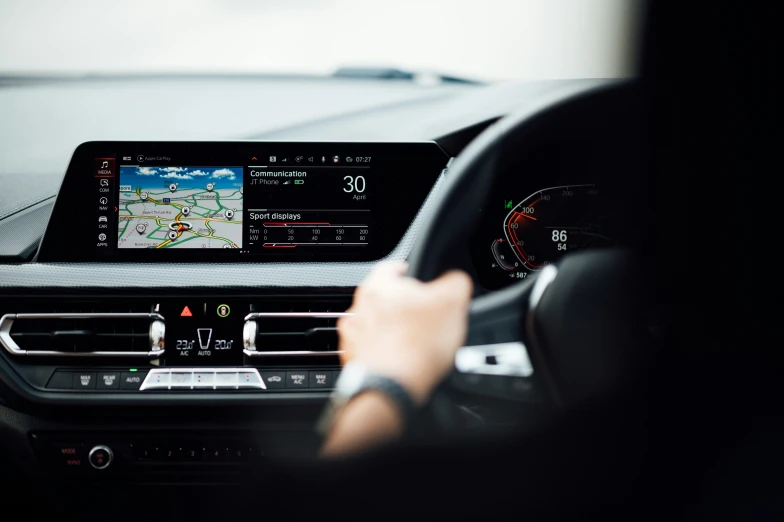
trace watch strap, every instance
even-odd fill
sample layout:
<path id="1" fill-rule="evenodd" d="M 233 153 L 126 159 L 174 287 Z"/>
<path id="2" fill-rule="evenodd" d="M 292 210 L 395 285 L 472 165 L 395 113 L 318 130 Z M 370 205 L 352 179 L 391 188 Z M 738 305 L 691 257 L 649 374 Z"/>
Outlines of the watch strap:
<path id="1" fill-rule="evenodd" d="M 404 430 L 409 426 L 416 413 L 417 409 L 412 398 L 405 388 L 400 383 L 393 379 L 388 377 L 376 374 L 369 374 L 363 386 L 354 394 L 354 398 L 364 392 L 371 391 L 380 392 L 392 401 L 402 416 Z"/>
<path id="2" fill-rule="evenodd" d="M 324 437 L 328 434 L 339 412 L 354 398 L 368 391 L 380 392 L 392 401 L 400 413 L 402 418 L 404 431 L 406 431 L 417 411 L 416 405 L 411 396 L 403 386 L 392 378 L 366 371 L 355 363 L 350 362 L 346 366 L 338 379 L 335 390 L 332 395 L 329 403 L 317 425 L 317 429 Z"/>

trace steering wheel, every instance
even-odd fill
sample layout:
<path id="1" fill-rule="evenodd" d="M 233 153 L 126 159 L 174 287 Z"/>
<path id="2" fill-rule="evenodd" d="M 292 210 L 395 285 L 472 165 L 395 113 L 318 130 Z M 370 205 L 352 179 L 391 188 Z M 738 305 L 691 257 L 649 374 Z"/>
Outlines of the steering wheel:
<path id="1" fill-rule="evenodd" d="M 482 374 L 511 377 L 517 382 L 513 397 L 541 401 L 557 410 L 572 407 L 610 390 L 640 362 L 645 335 L 640 329 L 642 284 L 635 256 L 625 250 L 611 248 L 571 254 L 512 286 L 474 298 L 470 307 L 466 348 L 461 349 L 456 359 L 458 375 Z M 471 209 L 482 208 L 499 172 L 498 166 L 511 151 L 524 161 L 542 131 L 569 125 L 573 118 L 584 116 L 584 108 L 624 97 L 626 86 L 574 96 L 500 120 L 477 137 L 454 161 L 440 197 L 409 258 L 408 275 L 428 282 L 452 267 L 457 252 L 464 247 L 476 215 Z M 454 377 L 446 382 L 447 389 L 459 382 Z"/>

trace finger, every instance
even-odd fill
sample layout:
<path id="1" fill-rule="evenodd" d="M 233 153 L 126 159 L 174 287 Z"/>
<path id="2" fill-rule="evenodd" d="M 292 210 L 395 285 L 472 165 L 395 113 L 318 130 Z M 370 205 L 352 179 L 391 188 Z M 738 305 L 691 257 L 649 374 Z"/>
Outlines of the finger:
<path id="1" fill-rule="evenodd" d="M 398 278 L 404 275 L 408 266 L 406 262 L 392 261 L 385 261 L 377 264 L 363 283 L 363 284 L 370 283 L 377 281 L 384 281 Z"/>
<path id="2" fill-rule="evenodd" d="M 365 279 L 355 290 L 354 303 L 367 297 L 384 291 L 397 282 L 402 278 L 407 268 L 407 263 L 401 262 L 383 262 L 376 265 L 369 275 Z"/>
<path id="3" fill-rule="evenodd" d="M 357 332 L 363 325 L 362 321 L 357 316 L 343 316 L 337 321 L 338 337 L 338 350 L 342 352 L 339 356 L 342 364 L 344 364 L 353 359 L 355 355 L 354 351 L 351 347 L 351 343 L 349 340 L 353 335 L 355 336 L 362 332 Z"/>
<path id="4" fill-rule="evenodd" d="M 354 358 L 354 354 L 352 350 L 348 347 L 347 343 L 340 343 L 339 349 L 341 353 L 339 354 L 340 364 L 343 366 Z"/>

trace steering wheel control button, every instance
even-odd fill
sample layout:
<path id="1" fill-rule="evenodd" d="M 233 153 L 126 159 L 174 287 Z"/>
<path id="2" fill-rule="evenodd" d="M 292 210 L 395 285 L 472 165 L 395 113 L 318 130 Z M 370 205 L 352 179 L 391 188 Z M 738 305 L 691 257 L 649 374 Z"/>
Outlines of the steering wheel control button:
<path id="1" fill-rule="evenodd" d="M 139 390 L 146 376 L 147 376 L 147 372 L 122 372 L 120 378 L 120 389 L 125 390 Z"/>
<path id="2" fill-rule="evenodd" d="M 309 384 L 310 388 L 332 388 L 334 384 L 333 381 L 333 372 L 329 371 L 309 371 Z"/>
<path id="3" fill-rule="evenodd" d="M 100 390 L 115 390 L 119 389 L 120 385 L 120 372 L 98 372 L 96 382 L 96 388 Z"/>
<path id="4" fill-rule="evenodd" d="M 73 385 L 73 389 L 78 389 L 82 390 L 89 389 L 96 389 L 96 372 L 74 372 L 72 381 Z"/>
<path id="5" fill-rule="evenodd" d="M 290 371 L 286 373 L 286 388 L 295 389 L 299 388 L 300 389 L 309 388 L 308 371 Z"/>
<path id="6" fill-rule="evenodd" d="M 97 470 L 103 470 L 107 468 L 111 465 L 114 458 L 114 455 L 112 451 L 109 447 L 102 445 L 97 445 L 90 450 L 88 457 L 89 462 L 92 467 Z"/>
<path id="7" fill-rule="evenodd" d="M 262 372 L 261 376 L 266 385 L 266 388 L 271 389 L 282 389 L 286 387 L 286 372 L 282 371 L 275 372 Z"/>
<path id="8" fill-rule="evenodd" d="M 52 389 L 73 389 L 73 372 L 65 371 L 56 371 L 47 384 L 47 388 Z"/>

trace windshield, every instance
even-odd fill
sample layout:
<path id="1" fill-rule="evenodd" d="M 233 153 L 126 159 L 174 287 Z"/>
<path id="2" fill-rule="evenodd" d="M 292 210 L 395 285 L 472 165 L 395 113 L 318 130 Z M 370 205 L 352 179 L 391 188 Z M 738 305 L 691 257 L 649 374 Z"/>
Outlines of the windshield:
<path id="1" fill-rule="evenodd" d="M 630 0 L 371 0 L 144 0 L 122 1 L 90 0 L 4 0 L 0 5 L 0 74 L 19 73 L 280 73 L 329 74 L 343 67 L 381 67 L 452 75 L 482 81 L 520 79 L 600 78 L 626 76 L 632 73 L 634 23 L 640 3 Z"/>
<path id="2" fill-rule="evenodd" d="M 290 140 L 377 141 L 427 141 L 505 114 L 538 95 L 571 82 L 588 84 L 633 75 L 641 0 L 17 0 L 1 0 L 0 11 L 0 211 L 55 195 L 72 153 L 79 144 L 87 141 Z"/>

